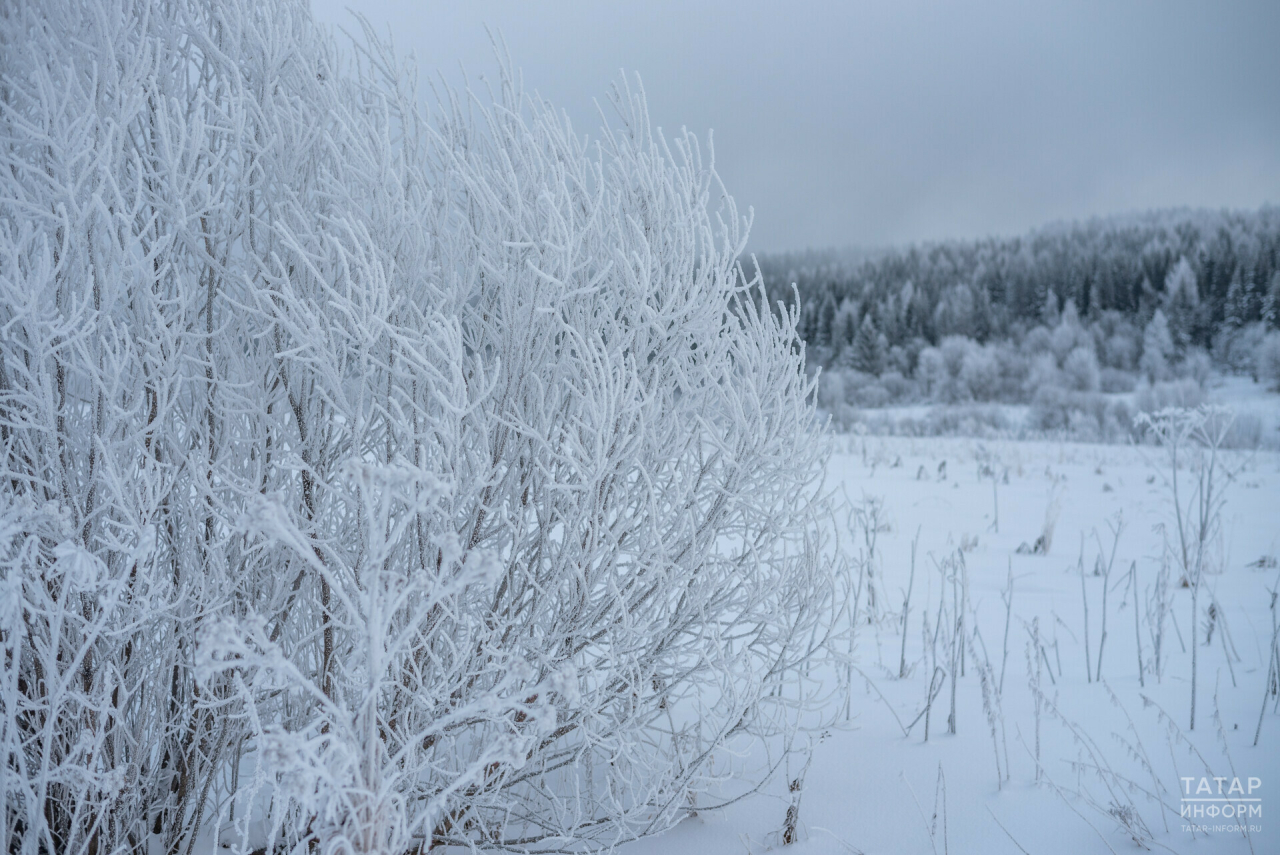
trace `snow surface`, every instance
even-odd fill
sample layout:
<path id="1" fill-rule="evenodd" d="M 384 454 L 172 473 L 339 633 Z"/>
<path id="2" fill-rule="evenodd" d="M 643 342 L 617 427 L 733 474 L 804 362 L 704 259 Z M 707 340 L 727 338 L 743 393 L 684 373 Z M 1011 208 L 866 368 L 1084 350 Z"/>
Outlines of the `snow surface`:
<path id="1" fill-rule="evenodd" d="M 1211 592 L 1224 614 L 1210 647 L 1200 647 L 1197 728 L 1188 733 L 1190 665 L 1171 623 L 1163 679 L 1139 687 L 1133 605 L 1123 578 L 1133 561 L 1145 597 L 1159 569 L 1164 527 L 1173 515 L 1160 449 L 1147 447 L 900 437 L 847 437 L 829 465 L 830 482 L 856 503 L 867 497 L 882 497 L 891 528 L 879 537 L 882 611 L 878 621 L 860 626 L 857 644 L 851 720 L 832 730 L 816 746 L 800 803 L 801 842 L 786 848 L 795 853 L 904 853 L 981 852 L 1078 853 L 1159 849 L 1181 853 L 1280 852 L 1280 718 L 1268 700 L 1258 747 L 1252 745 L 1263 701 L 1273 617 L 1269 609 L 1278 571 L 1255 563 L 1280 553 L 1280 455 L 1272 452 L 1232 453 L 1230 463 L 1240 470 L 1227 488 L 1222 520 L 1221 571 L 1207 577 L 1201 600 L 1202 618 Z M 1001 594 L 1010 565 L 1015 578 L 1008 662 L 1002 701 L 1010 779 L 997 787 L 996 762 L 976 671 L 971 665 L 958 684 L 956 735 L 946 734 L 949 685 L 934 702 L 929 740 L 924 743 L 922 721 L 904 738 L 902 728 L 922 711 L 930 673 L 921 630 L 924 615 L 936 615 L 942 585 L 935 564 L 974 536 L 978 544 L 964 555 L 978 627 L 998 677 L 1005 617 Z M 662 836 L 628 845 L 624 852 L 711 855 L 779 850 L 789 796 L 781 779 L 770 790 L 715 813 L 702 813 Z M 1261 812 L 1250 835 L 1228 831 L 1192 832 L 1179 814 L 1183 776 L 1211 776 L 1260 778 Z M 1082 539 L 1092 661 L 1098 656 L 1104 578 L 1090 574 L 1100 551 L 1112 548 L 1107 522 L 1124 519 L 1111 577 L 1102 683 L 1086 681 L 1079 559 Z M 1026 623 L 1035 617 L 1059 675 L 1043 676 L 1045 696 L 1062 715 L 1041 712 L 1041 763 L 1052 784 L 1034 782 L 1035 704 L 1028 682 Z M 910 568 L 911 540 L 919 528 L 919 546 L 907 637 L 908 678 L 898 680 L 901 604 Z M 1049 555 L 1017 554 L 1019 545 L 1034 543 L 1055 494 L 1062 506 Z M 1130 801 L 1151 834 L 1140 847 L 1107 810 Z M 1184 642 L 1190 644 L 1190 590 L 1174 589 L 1173 615 Z M 1143 609 L 1142 642 L 1148 670 L 1153 648 Z M 1228 667 L 1221 626 L 1239 658 Z M 1078 762 L 1111 768 L 1109 781 Z M 945 816 L 937 787 L 940 771 L 945 778 Z M 1223 826 L 1235 820 L 1198 820 Z"/>

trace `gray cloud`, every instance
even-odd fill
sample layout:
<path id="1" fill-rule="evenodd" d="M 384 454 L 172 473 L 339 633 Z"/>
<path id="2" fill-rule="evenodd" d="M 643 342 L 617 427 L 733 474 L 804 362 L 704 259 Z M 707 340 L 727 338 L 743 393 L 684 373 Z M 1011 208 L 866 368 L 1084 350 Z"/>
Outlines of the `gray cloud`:
<path id="1" fill-rule="evenodd" d="M 1210 2 L 926 3 L 908 2 L 792 4 L 752 2 L 681 3 L 663 0 L 627 4 L 495 2 L 423 4 L 406 0 L 378 0 L 361 9 L 382 33 L 389 26 L 399 49 L 414 51 L 421 68 L 456 79 L 459 62 L 474 76 L 496 67 L 483 25 L 500 30 L 527 84 L 567 111 L 581 131 L 594 133 L 599 124 L 594 104 L 622 68 L 642 74 L 653 120 L 667 129 L 714 130 L 718 169 L 741 206 L 756 209 L 751 247 L 761 251 L 1015 233 L 1048 221 L 1174 205 L 1251 207 L 1280 200 L 1280 2 Z M 336 0 L 312 0 L 318 18 L 351 27 L 351 18 Z"/>

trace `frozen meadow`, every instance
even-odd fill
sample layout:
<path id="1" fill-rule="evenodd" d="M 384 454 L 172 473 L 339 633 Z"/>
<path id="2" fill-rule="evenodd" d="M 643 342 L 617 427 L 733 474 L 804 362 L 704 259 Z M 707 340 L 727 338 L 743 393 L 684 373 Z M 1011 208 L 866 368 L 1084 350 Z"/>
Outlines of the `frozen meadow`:
<path id="1" fill-rule="evenodd" d="M 1155 850 L 1182 852 L 1273 852 L 1280 838 L 1270 815 L 1280 774 L 1279 729 L 1270 661 L 1280 532 L 1280 456 L 1273 452 L 1228 452 L 1221 534 L 1202 592 L 1196 727 L 1189 731 L 1191 592 L 1173 579 L 1159 677 L 1154 672 L 1153 597 L 1174 525 L 1166 459 L 1159 448 L 1071 443 L 843 436 L 828 468 L 828 485 L 846 494 L 854 512 L 843 526 L 846 551 L 867 564 L 876 602 L 864 590 L 854 652 L 851 716 L 816 737 L 800 803 L 800 852 L 993 852 L 1068 853 Z M 628 852 L 758 853 L 778 847 L 790 795 L 780 780 L 771 795 L 688 820 L 664 837 L 632 844 Z M 952 685 L 934 670 L 952 671 L 953 580 L 961 558 L 967 579 L 965 670 L 955 685 L 955 734 L 948 732 Z M 1260 812 L 1241 821 L 1204 814 L 1193 831 L 1181 812 L 1223 803 L 1181 799 L 1218 797 L 1216 777 L 1241 781 Z M 1026 554 L 1043 530 L 1058 508 L 1048 554 Z M 876 507 L 875 557 L 868 556 L 865 510 Z M 912 590 L 906 625 L 905 676 L 901 676 L 904 596 Z M 1010 572 L 1013 579 L 1006 657 L 1003 643 Z M 923 717 L 932 679 L 935 693 L 927 727 Z M 1254 827 L 1250 835 L 1226 829 L 1241 824 Z M 1087 644 L 1081 582 L 1088 604 Z M 1138 588 L 1136 634 L 1133 578 Z M 940 605 L 943 627 L 935 648 Z M 1042 653 L 1031 652 L 1036 632 Z"/>

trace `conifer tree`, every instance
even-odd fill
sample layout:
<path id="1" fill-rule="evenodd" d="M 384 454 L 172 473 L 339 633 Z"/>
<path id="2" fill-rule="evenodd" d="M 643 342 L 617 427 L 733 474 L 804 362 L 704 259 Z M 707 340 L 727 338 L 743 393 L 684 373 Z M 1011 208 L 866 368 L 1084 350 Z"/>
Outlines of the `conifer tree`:
<path id="1" fill-rule="evenodd" d="M 1273 276 L 1263 301 L 1261 313 L 1262 319 L 1269 329 L 1280 329 L 1280 269 Z"/>
<path id="2" fill-rule="evenodd" d="M 855 337 L 850 361 L 851 367 L 868 374 L 879 375 L 883 369 L 885 341 L 877 329 L 870 312 L 864 317 Z"/>
<path id="3" fill-rule="evenodd" d="M 1196 276 L 1187 259 L 1182 256 L 1166 277 L 1163 309 L 1175 351 L 1181 355 L 1192 343 L 1197 325 L 1200 300 Z"/>

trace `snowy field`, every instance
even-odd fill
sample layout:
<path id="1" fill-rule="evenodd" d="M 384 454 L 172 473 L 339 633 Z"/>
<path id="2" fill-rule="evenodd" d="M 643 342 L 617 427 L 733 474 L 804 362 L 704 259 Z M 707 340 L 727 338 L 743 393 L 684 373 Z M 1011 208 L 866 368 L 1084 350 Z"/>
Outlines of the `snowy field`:
<path id="1" fill-rule="evenodd" d="M 1166 459 L 1157 447 L 847 436 L 829 465 L 829 484 L 857 507 L 879 499 L 882 525 L 869 566 L 877 599 L 873 609 L 864 587 L 855 653 L 851 714 L 818 742 L 801 791 L 799 853 L 1086 852 L 1278 852 L 1280 831 L 1272 814 L 1280 803 L 1280 718 L 1269 695 L 1256 745 L 1272 640 L 1280 535 L 1280 454 L 1229 452 L 1220 532 L 1201 591 L 1196 724 L 1190 731 L 1192 595 L 1171 568 L 1160 677 L 1154 675 L 1155 591 L 1173 518 Z M 780 779 L 768 793 L 686 821 L 667 835 L 626 846 L 627 853 L 756 853 L 781 848 L 781 828 L 791 799 Z M 964 638 L 978 640 L 955 687 L 956 733 L 948 734 L 952 684 L 940 677 L 953 663 L 948 630 L 958 589 L 944 578 L 961 554 L 968 583 Z M 1221 810 L 1222 801 L 1182 801 L 1230 796 L 1259 810 L 1241 823 L 1232 819 L 1202 817 L 1196 830 L 1181 815 L 1185 805 Z M 1053 506 L 1060 508 L 1048 554 L 1026 554 L 1041 534 Z M 900 678 L 903 599 L 912 585 L 906 635 L 906 676 Z M 861 529 L 843 533 L 846 548 L 866 559 L 867 545 Z M 1014 582 L 1005 662 L 1005 594 L 1011 570 Z M 932 676 L 935 682 L 927 739 L 923 712 Z M 1139 590 L 1139 621 L 1136 627 L 1130 568 Z M 1032 626 L 1037 628 L 1043 653 L 1031 655 Z M 914 584 L 911 580 L 912 542 L 918 531 Z M 1038 676 L 1042 693 L 1039 714 L 1033 685 Z M 1087 643 L 1080 566 L 1088 612 Z M 933 644 L 941 605 L 943 628 Z"/>

